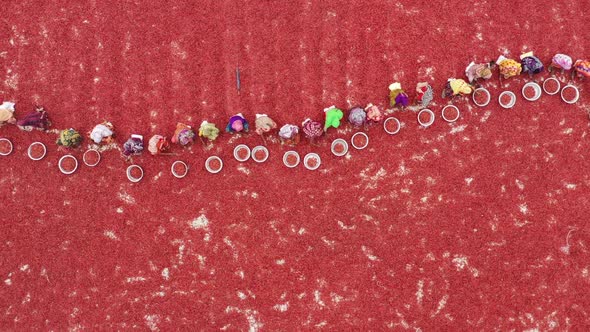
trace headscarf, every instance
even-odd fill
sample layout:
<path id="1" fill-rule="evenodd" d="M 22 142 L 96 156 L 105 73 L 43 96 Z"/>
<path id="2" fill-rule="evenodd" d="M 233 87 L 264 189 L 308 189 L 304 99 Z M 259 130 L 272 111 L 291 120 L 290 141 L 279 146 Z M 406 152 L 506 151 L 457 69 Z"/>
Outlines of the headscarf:
<path id="1" fill-rule="evenodd" d="M 588 60 L 577 60 L 574 66 L 574 69 L 577 73 L 586 77 L 590 77 L 590 61 Z"/>
<path id="2" fill-rule="evenodd" d="M 0 105 L 0 123 L 7 122 L 15 121 L 14 114 L 15 109 L 14 108 L 15 104 L 11 102 L 5 102 Z"/>
<path id="3" fill-rule="evenodd" d="M 390 84 L 389 88 L 390 92 L 390 103 L 393 108 L 397 105 L 401 105 L 403 107 L 405 107 L 409 105 L 409 99 L 407 95 L 401 87 L 401 85 L 398 81 L 394 83 Z"/>
<path id="4" fill-rule="evenodd" d="M 229 121 L 228 125 L 226 127 L 226 132 L 232 133 L 236 132 L 240 132 L 243 131 L 248 132 L 249 128 L 248 122 L 246 120 L 241 113 L 238 113 L 230 118 Z"/>
<path id="5" fill-rule="evenodd" d="M 367 118 L 368 120 L 377 123 L 383 120 L 383 114 L 380 109 L 376 106 L 372 104 L 368 104 L 366 108 L 365 107 Z"/>
<path id="6" fill-rule="evenodd" d="M 363 109 L 359 107 L 355 107 L 349 111 L 348 121 L 353 125 L 358 127 L 364 125 L 366 121 L 367 115 L 364 109 Z"/>
<path id="7" fill-rule="evenodd" d="M 278 133 L 279 137 L 283 139 L 288 140 L 292 139 L 299 133 L 299 129 L 298 126 L 290 124 L 285 124 L 285 125 L 281 127 Z"/>
<path id="8" fill-rule="evenodd" d="M 514 76 L 520 75 L 522 71 L 522 65 L 518 62 L 512 59 L 509 59 L 501 55 L 496 62 L 499 67 L 500 74 L 504 76 L 505 79 L 507 79 Z"/>
<path id="9" fill-rule="evenodd" d="M 199 129 L 199 136 L 204 137 L 212 141 L 213 141 L 217 138 L 219 134 L 219 130 L 215 125 L 215 124 L 207 122 L 208 121 L 203 121 Z"/>
<path id="10" fill-rule="evenodd" d="M 63 146 L 68 147 L 75 147 L 79 146 L 82 140 L 82 136 L 75 130 L 71 128 L 70 129 L 62 130 L 56 143 Z"/>
<path id="11" fill-rule="evenodd" d="M 30 127 L 42 130 L 46 130 L 50 127 L 51 123 L 48 118 L 47 112 L 45 111 L 43 107 L 38 107 L 35 111 L 28 114 L 24 116 L 24 117 L 17 121 L 17 126 L 23 130 L 27 130 L 26 127 Z"/>
<path id="12" fill-rule="evenodd" d="M 325 121 L 324 130 L 326 131 L 327 129 L 331 127 L 338 128 L 340 125 L 340 121 L 343 117 L 343 112 L 339 109 L 334 106 L 331 106 L 325 109 L 324 108 L 325 116 Z"/>
<path id="13" fill-rule="evenodd" d="M 133 137 L 133 136 L 130 138 L 124 143 L 123 148 L 123 155 L 128 156 L 141 153 L 143 150 L 143 140 L 138 137 Z"/>
<path id="14" fill-rule="evenodd" d="M 156 155 L 169 149 L 169 144 L 166 138 L 160 135 L 155 135 L 150 138 L 148 146 L 148 150 L 152 155 Z"/>
<path id="15" fill-rule="evenodd" d="M 536 74 L 542 72 L 544 68 L 543 63 L 538 58 L 533 55 L 533 52 L 527 52 L 529 53 L 522 54 L 520 58 L 521 58 L 522 68 L 523 66 L 523 72 L 526 72 L 532 74 Z"/>
<path id="16" fill-rule="evenodd" d="M 305 135 L 309 138 L 314 138 L 319 137 L 323 134 L 322 125 L 320 122 L 314 121 L 308 118 L 302 124 L 302 128 Z"/>
<path id="17" fill-rule="evenodd" d="M 491 68 L 489 63 L 481 63 L 477 64 L 473 62 L 471 62 L 466 69 L 465 72 L 469 82 L 471 83 L 477 79 L 480 78 L 486 79 L 486 80 L 491 78 L 492 74 Z"/>
<path id="18" fill-rule="evenodd" d="M 573 62 L 572 58 L 570 56 L 563 54 L 556 54 L 552 59 L 552 65 L 557 68 L 559 68 L 565 70 L 569 70 L 572 68 Z"/>
<path id="19" fill-rule="evenodd" d="M 449 83 L 452 90 L 453 95 L 460 95 L 458 94 L 466 95 L 471 94 L 473 90 L 472 86 L 470 85 L 462 79 L 449 79 Z"/>
<path id="20" fill-rule="evenodd" d="M 256 114 L 255 127 L 256 125 L 256 133 L 260 135 L 273 129 L 277 127 L 277 124 L 269 117 L 265 114 Z"/>
<path id="21" fill-rule="evenodd" d="M 104 139 L 113 135 L 112 126 L 109 122 L 104 122 L 104 123 L 96 125 L 93 129 L 90 135 L 91 140 L 92 139 L 94 143 L 99 144 L 104 140 L 102 139 Z"/>
<path id="22" fill-rule="evenodd" d="M 172 137 L 172 142 L 174 143 L 178 143 L 184 146 L 185 146 L 194 141 L 195 134 L 190 126 L 181 123 L 177 123 L 177 127 L 173 139 Z"/>
<path id="23" fill-rule="evenodd" d="M 430 104 L 430 103 L 433 99 L 433 88 L 426 82 L 420 82 L 419 84 L 418 82 L 416 89 L 417 95 L 417 99 L 421 106 L 425 107 Z"/>

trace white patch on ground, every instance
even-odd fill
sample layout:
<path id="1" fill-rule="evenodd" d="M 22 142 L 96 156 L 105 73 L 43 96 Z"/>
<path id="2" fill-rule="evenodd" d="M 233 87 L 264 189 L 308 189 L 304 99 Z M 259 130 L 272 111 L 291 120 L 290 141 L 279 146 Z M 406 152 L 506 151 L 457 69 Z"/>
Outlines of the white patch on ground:
<path id="1" fill-rule="evenodd" d="M 405 167 L 405 163 L 402 161 L 399 166 L 398 169 L 395 174 L 399 176 L 403 176 L 409 174 L 411 170 Z"/>
<path id="2" fill-rule="evenodd" d="M 577 186 L 576 184 L 569 183 L 565 183 L 564 186 L 567 189 L 571 190 L 575 190 Z"/>
<path id="3" fill-rule="evenodd" d="M 104 236 L 112 240 L 120 240 L 118 236 L 113 232 L 115 231 L 109 230 L 105 230 L 103 234 L 104 234 Z"/>
<path id="4" fill-rule="evenodd" d="M 314 293 L 314 301 L 321 307 L 325 307 L 325 304 L 321 298 L 321 295 L 319 290 L 315 290 Z"/>
<path id="5" fill-rule="evenodd" d="M 163 172 L 161 171 L 153 177 L 153 181 L 157 181 L 163 174 Z"/>
<path id="6" fill-rule="evenodd" d="M 187 52 L 181 48 L 181 47 L 177 41 L 172 41 L 170 44 L 171 51 L 173 55 L 183 60 L 187 59 Z"/>
<path id="7" fill-rule="evenodd" d="M 245 165 L 240 164 L 239 166 L 238 164 L 237 170 L 247 175 L 248 175 L 252 172 L 249 169 L 244 166 Z"/>
<path id="8" fill-rule="evenodd" d="M 249 325 L 249 327 L 248 331 L 251 332 L 257 332 L 265 325 L 256 317 L 258 316 L 258 312 L 250 309 L 243 310 L 236 307 L 231 306 L 227 306 L 225 310 L 226 313 L 230 313 L 235 312 L 239 313 L 244 314 Z"/>
<path id="9" fill-rule="evenodd" d="M 526 203 L 522 203 L 524 204 L 520 204 L 519 207 L 520 212 L 525 215 L 528 213 L 528 208 Z"/>
<path id="10" fill-rule="evenodd" d="M 486 122 L 491 115 L 493 113 L 490 111 L 486 111 L 480 120 L 480 122 L 484 123 L 485 122 Z"/>
<path id="11" fill-rule="evenodd" d="M 118 194 L 119 199 L 128 204 L 135 204 L 135 199 L 130 195 L 122 188 Z"/>
<path id="12" fill-rule="evenodd" d="M 3 84 L 7 85 L 5 86 L 14 90 L 18 90 L 19 76 L 17 73 L 9 74 L 12 72 L 9 68 L 9 70 L 7 70 L 7 77 Z"/>
<path id="13" fill-rule="evenodd" d="M 452 262 L 455 266 L 457 270 L 457 271 L 461 271 L 467 267 L 473 277 L 477 277 L 479 276 L 479 272 L 476 268 L 472 267 L 469 266 L 468 260 L 466 256 L 455 255 L 455 256 L 452 261 Z"/>
<path id="14" fill-rule="evenodd" d="M 431 318 L 437 315 L 446 305 L 447 301 L 449 297 L 448 295 L 444 295 L 439 302 L 436 310 L 432 315 L 431 313 Z"/>
<path id="15" fill-rule="evenodd" d="M 525 187 L 524 183 L 518 179 L 516 179 L 515 182 L 517 186 L 520 190 L 523 190 Z"/>
<path id="16" fill-rule="evenodd" d="M 160 316 L 156 314 L 151 314 L 153 315 L 145 315 L 144 317 L 145 323 L 151 331 L 159 331 L 158 324 L 159 322 L 160 324 Z"/>
<path id="17" fill-rule="evenodd" d="M 378 182 L 383 179 L 387 175 L 387 171 L 382 167 L 373 175 L 369 175 L 371 169 L 373 169 L 374 165 L 375 164 L 370 164 L 367 168 L 364 169 L 360 172 L 360 176 L 363 181 L 369 182 L 366 186 L 367 188 L 372 189 L 376 188 L 377 186 L 377 182 Z"/>
<path id="18" fill-rule="evenodd" d="M 247 295 L 240 291 L 237 291 L 237 295 L 241 300 L 245 300 L 247 297 Z"/>
<path id="19" fill-rule="evenodd" d="M 289 306 L 289 302 L 287 302 L 283 304 L 277 304 L 274 306 L 273 307 L 274 310 L 281 312 L 285 312 L 287 311 Z"/>
<path id="20" fill-rule="evenodd" d="M 118 207 L 116 210 L 117 213 L 123 213 L 123 211 L 124 211 L 122 207 Z"/>
<path id="21" fill-rule="evenodd" d="M 236 247 L 230 239 L 227 236 L 223 238 L 223 242 L 232 249 L 233 253 L 233 256 L 234 260 L 238 261 L 238 253 Z"/>
<path id="22" fill-rule="evenodd" d="M 419 305 L 422 305 L 422 301 L 424 294 L 423 290 L 424 282 L 423 280 L 419 280 L 417 285 L 418 289 L 416 293 L 416 300 Z"/>
<path id="23" fill-rule="evenodd" d="M 335 242 L 336 241 L 332 240 L 327 239 L 324 235 L 321 239 L 326 245 L 332 249 L 336 248 L 335 247 Z"/>
<path id="24" fill-rule="evenodd" d="M 137 277 L 127 277 L 126 280 L 127 283 L 133 283 L 146 281 L 146 278 L 139 276 Z"/>
<path id="25" fill-rule="evenodd" d="M 356 225 L 348 226 L 347 226 L 341 221 L 339 221 L 337 222 L 340 228 L 344 230 L 354 230 L 356 229 Z"/>
<path id="26" fill-rule="evenodd" d="M 470 186 L 470 185 L 473 180 L 473 178 L 465 178 L 466 185 L 469 186 Z"/>
<path id="27" fill-rule="evenodd" d="M 460 271 L 464 269 L 468 264 L 468 260 L 467 257 L 463 256 L 458 256 L 454 258 L 453 257 L 452 263 L 454 264 L 458 271 Z"/>
<path id="28" fill-rule="evenodd" d="M 12 284 L 12 280 L 9 278 L 8 278 L 4 280 L 4 282 L 7 286 L 11 286 Z"/>
<path id="29" fill-rule="evenodd" d="M 204 214 L 201 214 L 201 215 L 190 222 L 190 226 L 191 228 L 196 230 L 199 229 L 207 229 L 209 225 L 209 221 Z"/>
<path id="30" fill-rule="evenodd" d="M 452 134 L 457 134 L 455 133 L 463 132 L 467 126 L 468 125 L 461 125 L 459 126 L 453 127 L 450 132 Z"/>
<path id="31" fill-rule="evenodd" d="M 563 130 L 562 133 L 568 135 L 572 134 L 574 130 L 572 129 L 574 128 L 567 128 Z"/>
<path id="32" fill-rule="evenodd" d="M 168 268 L 164 268 L 161 273 L 161 275 L 164 279 L 168 281 L 170 278 L 170 273 Z"/>
<path id="33" fill-rule="evenodd" d="M 365 254 L 368 259 L 372 261 L 376 261 L 380 259 L 379 258 L 373 254 L 372 250 L 364 246 L 361 247 L 363 253 Z"/>
<path id="34" fill-rule="evenodd" d="M 284 265 L 285 263 L 285 259 L 278 259 L 274 262 L 278 265 Z"/>

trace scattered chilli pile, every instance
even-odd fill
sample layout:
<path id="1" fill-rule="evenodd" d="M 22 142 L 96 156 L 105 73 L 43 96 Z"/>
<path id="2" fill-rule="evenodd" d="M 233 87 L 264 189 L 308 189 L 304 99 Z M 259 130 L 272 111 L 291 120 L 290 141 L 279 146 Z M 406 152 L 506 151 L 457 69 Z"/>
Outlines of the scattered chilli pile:
<path id="1" fill-rule="evenodd" d="M 531 77 L 544 71 L 546 66 L 531 52 L 521 54 L 519 61 L 501 55 L 494 63 L 470 63 L 464 71 L 468 80 L 449 78 L 442 91 L 442 98 L 451 98 L 451 102 L 442 108 L 442 118 L 448 122 L 456 122 L 460 117 L 459 108 L 451 103 L 455 98 L 470 95 L 475 105 L 482 107 L 490 103 L 492 94 L 481 84 L 493 77 L 492 72 L 497 66 L 501 87 L 504 80 L 526 73 Z M 426 128 L 435 122 L 435 114 L 428 107 L 434 98 L 434 90 L 428 82 L 419 82 L 416 87 L 415 102 L 411 105 L 410 98 L 398 81 L 389 86 L 389 102 L 392 109 L 384 110 L 370 103 L 365 108 L 354 107 L 348 111 L 347 120 L 352 127 L 367 129 L 369 125 L 381 124 L 387 134 L 396 135 L 401 129 L 401 123 L 396 117 L 387 115 L 393 113 L 395 109 L 417 111 L 417 123 Z M 573 83 L 575 79 L 590 77 L 590 60 L 578 60 L 574 63 L 571 57 L 556 53 L 547 69 L 551 73 L 561 71 L 561 80 L 565 81 L 565 72 L 571 70 L 570 82 L 562 88 L 560 80 L 554 75 L 544 80 L 542 86 L 533 81 L 526 83 L 521 92 L 525 100 L 532 101 L 539 99 L 543 91 L 549 95 L 554 95 L 560 92 L 562 100 L 570 105 L 579 101 L 580 91 Z M 92 141 L 83 155 L 83 163 L 91 168 L 97 166 L 101 158 L 101 151 L 117 149 L 130 164 L 133 156 L 141 154 L 144 149 L 144 140 L 142 135 L 133 135 L 121 146 L 116 143 L 114 125 L 106 121 L 97 125 L 85 135 Z M 36 107 L 34 111 L 17 120 L 14 115 L 15 103 L 5 101 L 0 107 L 0 125 L 13 124 L 25 131 L 38 130 L 59 135 L 55 143 L 68 149 L 77 149 L 82 145 L 83 137 L 78 130 L 71 128 L 63 130 L 51 130 L 49 116 L 43 107 Z M 197 136 L 204 145 L 214 141 L 220 136 L 220 129 L 213 123 L 203 121 L 196 133 L 188 124 L 178 123 L 169 142 L 166 136 L 154 135 L 149 139 L 147 148 L 151 155 L 170 155 L 170 143 L 186 146 L 192 144 Z M 302 122 L 301 127 L 295 124 L 285 124 L 277 130 L 282 144 L 295 147 L 300 141 L 300 129 L 312 145 L 331 128 L 339 128 L 345 112 L 334 106 L 324 108 L 325 120 L 323 124 L 308 118 Z M 259 163 L 267 160 L 270 151 L 264 146 L 256 146 L 251 151 L 248 146 L 241 144 L 234 148 L 234 158 L 242 163 L 250 158 Z M 279 127 L 267 114 L 256 114 L 254 130 L 266 144 L 266 136 Z M 230 117 L 224 131 L 229 134 L 249 133 L 250 125 L 244 115 L 240 113 Z M 58 167 L 63 174 L 73 174 L 78 167 L 78 160 L 70 153 L 59 158 Z M 28 149 L 28 156 L 33 160 L 43 160 L 48 150 L 42 142 L 33 142 Z M 511 91 L 502 91 L 498 97 L 499 106 L 508 109 L 516 104 L 516 94 Z M 365 132 L 359 131 L 353 135 L 350 144 L 357 149 L 363 149 L 369 145 L 369 137 Z M 348 143 L 339 137 L 332 142 L 331 150 L 334 155 L 340 157 L 348 153 Z M 205 162 L 206 169 L 211 173 L 219 173 L 223 167 L 223 160 L 217 156 L 210 156 Z M 282 159 L 286 167 L 293 168 L 300 164 L 301 158 L 295 150 L 286 151 Z M 311 171 L 321 166 L 321 157 L 315 153 L 309 153 L 303 159 L 304 166 Z M 189 166 L 181 161 L 175 161 L 171 167 L 171 173 L 179 179 L 188 175 Z M 143 177 L 143 170 L 139 165 L 131 164 L 126 171 L 128 179 L 132 182 L 139 182 Z M 13 149 L 12 142 L 6 138 L 0 138 L 0 156 L 9 156 Z"/>

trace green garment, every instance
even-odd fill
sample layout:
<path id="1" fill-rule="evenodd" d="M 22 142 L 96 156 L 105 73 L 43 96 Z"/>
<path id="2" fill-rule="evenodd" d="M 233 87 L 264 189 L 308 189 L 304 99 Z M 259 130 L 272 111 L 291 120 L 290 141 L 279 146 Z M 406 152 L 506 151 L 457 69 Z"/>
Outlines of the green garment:
<path id="1" fill-rule="evenodd" d="M 213 141 L 218 137 L 219 133 L 219 129 L 212 123 L 203 123 L 200 128 L 199 131 L 199 136 L 204 137 L 212 141 Z"/>
<path id="2" fill-rule="evenodd" d="M 340 121 L 343 117 L 343 111 L 337 108 L 332 108 L 326 112 L 326 120 L 325 122 L 324 131 L 331 127 L 338 128 L 340 124 Z"/>
<path id="3" fill-rule="evenodd" d="M 65 129 L 67 130 L 62 130 L 58 139 L 56 143 L 63 146 L 68 147 L 75 147 L 79 146 L 82 140 L 82 137 L 76 130 L 72 129 Z"/>

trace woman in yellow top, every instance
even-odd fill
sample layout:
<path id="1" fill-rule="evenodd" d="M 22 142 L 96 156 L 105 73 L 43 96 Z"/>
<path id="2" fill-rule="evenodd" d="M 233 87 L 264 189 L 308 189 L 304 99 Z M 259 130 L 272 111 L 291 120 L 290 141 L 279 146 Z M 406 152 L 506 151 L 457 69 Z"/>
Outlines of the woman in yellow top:
<path id="1" fill-rule="evenodd" d="M 470 95 L 473 91 L 473 87 L 468 83 L 465 80 L 461 79 L 450 78 L 447 82 L 444 89 L 443 88 L 442 98 L 451 97 L 455 97 L 461 95 Z"/>
<path id="2" fill-rule="evenodd" d="M 522 71 L 522 67 L 521 63 L 516 61 L 512 59 L 507 58 L 502 55 L 500 55 L 495 63 L 499 66 L 500 80 L 500 84 L 502 84 L 502 79 L 507 79 L 516 76 L 520 75 Z"/>

